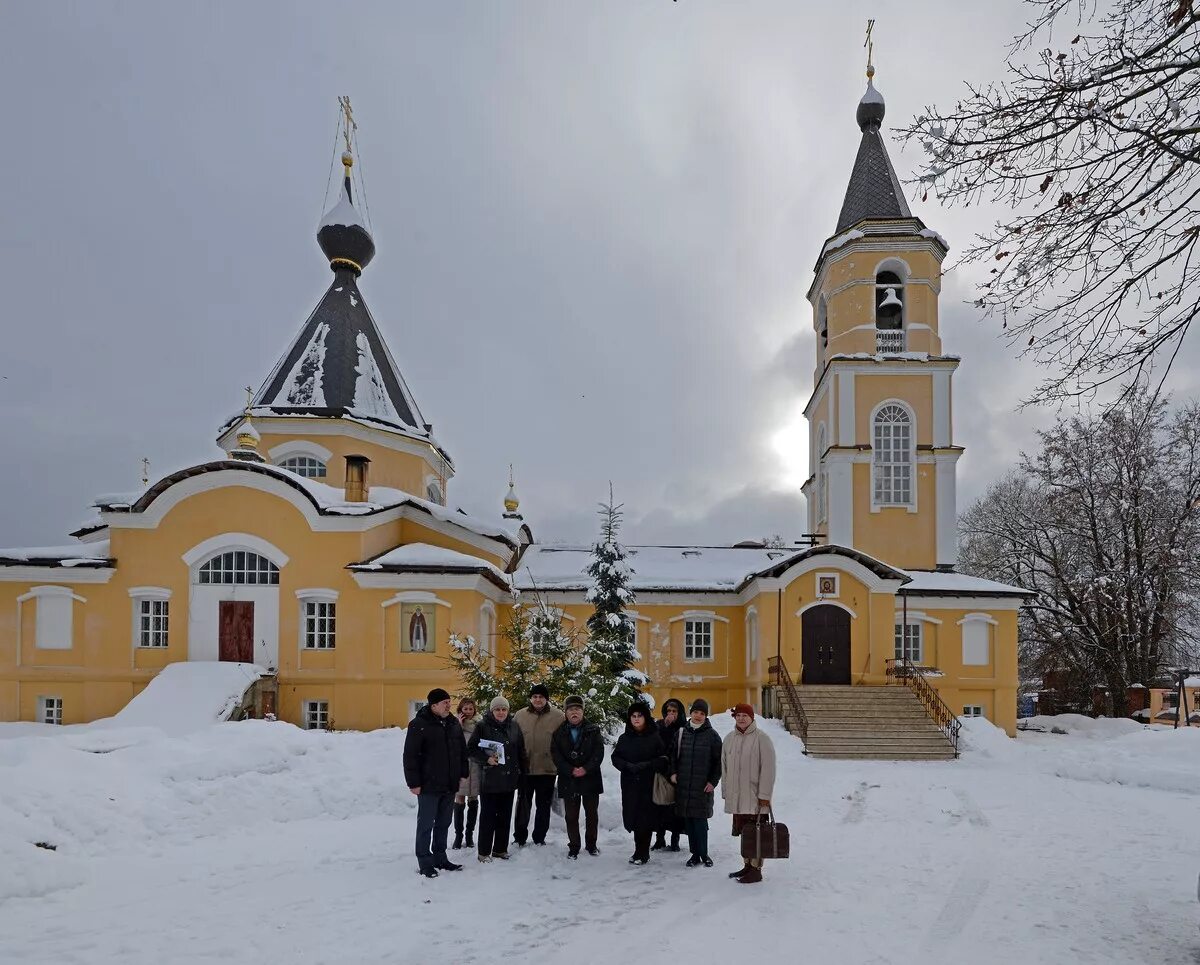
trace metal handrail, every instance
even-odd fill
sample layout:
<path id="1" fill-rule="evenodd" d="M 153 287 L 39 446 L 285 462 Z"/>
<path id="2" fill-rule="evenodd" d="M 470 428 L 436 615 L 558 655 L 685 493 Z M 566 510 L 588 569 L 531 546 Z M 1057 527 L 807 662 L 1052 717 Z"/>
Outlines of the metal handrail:
<path id="1" fill-rule="evenodd" d="M 780 656 L 771 656 L 768 662 L 769 673 L 774 680 L 776 687 L 783 690 L 787 696 L 790 707 L 790 715 L 793 719 L 802 741 L 807 742 L 808 722 L 799 699 L 797 691 L 785 664 Z"/>
<path id="2" fill-rule="evenodd" d="M 886 676 L 902 683 L 909 687 L 921 701 L 930 717 L 951 743 L 956 759 L 959 754 L 959 735 L 961 728 L 961 722 L 941 697 L 937 691 L 924 677 L 934 669 L 913 664 L 907 657 L 886 660 Z"/>

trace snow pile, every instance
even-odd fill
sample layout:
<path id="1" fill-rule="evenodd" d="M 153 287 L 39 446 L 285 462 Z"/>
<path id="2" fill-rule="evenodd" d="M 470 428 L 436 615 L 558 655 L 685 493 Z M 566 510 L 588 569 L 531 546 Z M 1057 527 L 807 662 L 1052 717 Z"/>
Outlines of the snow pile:
<path id="1" fill-rule="evenodd" d="M 142 692 L 137 695 L 114 717 L 96 721 L 89 726 L 93 729 L 155 727 L 172 736 L 184 735 L 227 719 L 240 703 L 247 689 L 259 678 L 268 675 L 266 670 L 254 664 L 219 661 L 183 661 L 169 664 L 156 675 Z"/>
<path id="2" fill-rule="evenodd" d="M 958 718 L 961 726 L 959 737 L 959 749 L 962 754 L 1001 760 L 1010 760 L 1018 750 L 1014 742 L 1003 730 L 984 718 Z"/>
<path id="3" fill-rule="evenodd" d="M 1135 721 L 1121 718 L 1093 718 L 1076 714 L 1063 714 L 1054 716 L 1036 715 L 1021 721 L 1021 730 L 1068 734 L 1096 739 L 1112 739 L 1145 730 L 1145 726 Z"/>

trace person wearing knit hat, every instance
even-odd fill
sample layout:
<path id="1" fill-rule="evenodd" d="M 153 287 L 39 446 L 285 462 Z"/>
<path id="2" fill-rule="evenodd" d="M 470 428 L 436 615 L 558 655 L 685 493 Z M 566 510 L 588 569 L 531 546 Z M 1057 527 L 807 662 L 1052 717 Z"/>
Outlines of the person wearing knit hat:
<path id="1" fill-rule="evenodd" d="M 676 811 L 683 820 L 691 854 L 686 866 L 690 868 L 701 866 L 712 867 L 714 863 L 708 853 L 708 820 L 713 814 L 714 790 L 721 778 L 721 739 L 708 719 L 708 702 L 698 697 L 692 702 L 689 721 L 680 731 L 671 766 L 672 770 L 671 779 L 676 786 Z"/>
<path id="2" fill-rule="evenodd" d="M 635 847 L 629 863 L 641 866 L 649 862 L 652 836 L 658 824 L 658 816 L 654 802 L 655 777 L 667 769 L 668 757 L 648 704 L 642 699 L 631 704 L 626 714 L 627 725 L 624 732 L 618 739 L 611 756 L 612 765 L 621 772 L 622 815 L 625 830 L 633 833 Z"/>
<path id="3" fill-rule="evenodd" d="M 604 791 L 601 770 L 604 754 L 604 737 L 597 725 L 585 719 L 583 698 L 573 694 L 565 700 L 565 720 L 555 731 L 551 740 L 551 755 L 557 771 L 557 793 L 562 802 L 568 838 L 568 858 L 577 859 L 582 842 L 590 855 L 597 856 L 598 818 L 599 797 Z M 585 815 L 585 831 L 581 842 L 579 821 L 581 807 Z"/>
<path id="4" fill-rule="evenodd" d="M 768 735 L 757 728 L 752 705 L 740 703 L 733 708 L 735 729 L 725 740 L 722 747 L 722 793 L 726 813 L 732 814 L 732 834 L 739 838 L 744 827 L 760 821 L 769 807 L 776 776 L 776 757 L 773 744 Z M 745 858 L 744 868 L 730 873 L 729 877 L 741 884 L 762 882 L 762 860 Z"/>
<path id="5" fill-rule="evenodd" d="M 478 861 L 483 862 L 508 858 L 508 843 L 514 796 L 524 773 L 525 761 L 524 745 L 521 731 L 509 714 L 509 702 L 502 695 L 492 698 L 489 712 L 474 728 L 467 746 L 469 758 L 480 763 L 480 811 L 477 841 Z"/>
<path id="6" fill-rule="evenodd" d="M 651 851 L 668 850 L 674 852 L 680 852 L 679 839 L 684 829 L 682 819 L 677 815 L 674 802 L 654 805 L 658 816 L 655 839 Z M 670 760 L 677 747 L 679 730 L 685 725 L 686 711 L 684 704 L 678 698 L 669 698 L 662 703 L 662 717 L 657 723 L 657 729 Z M 666 837 L 668 831 L 671 836 L 669 845 Z"/>
<path id="7" fill-rule="evenodd" d="M 525 748 L 525 773 L 518 792 L 512 837 L 518 846 L 524 846 L 529 838 L 529 827 L 531 814 L 533 818 L 532 840 L 535 845 L 544 845 L 549 826 L 557 771 L 551 752 L 551 737 L 565 719 L 563 711 L 556 708 L 549 702 L 549 690 L 544 684 L 536 683 L 530 688 L 528 705 L 517 711 L 512 718 L 521 730 Z"/>
<path id="8" fill-rule="evenodd" d="M 417 798 L 416 853 L 419 873 L 428 878 L 437 878 L 439 870 L 460 871 L 462 866 L 450 861 L 446 854 L 448 833 L 452 818 L 454 797 L 463 778 L 470 776 L 465 741 L 460 723 L 452 714 L 450 695 L 440 687 L 428 693 L 428 702 L 410 721 L 405 737 L 403 763 L 406 785 Z"/>

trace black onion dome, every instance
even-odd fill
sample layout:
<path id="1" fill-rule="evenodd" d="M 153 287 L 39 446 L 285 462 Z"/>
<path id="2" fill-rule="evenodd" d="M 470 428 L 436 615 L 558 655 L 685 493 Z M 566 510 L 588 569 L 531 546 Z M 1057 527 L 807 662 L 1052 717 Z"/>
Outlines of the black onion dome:
<path id="1" fill-rule="evenodd" d="M 881 94 L 874 88 L 872 80 L 868 78 L 867 90 L 858 105 L 856 112 L 856 120 L 861 131 L 880 130 L 885 114 L 885 103 Z"/>
<path id="2" fill-rule="evenodd" d="M 338 202 L 322 219 L 317 234 L 318 243 L 334 270 L 348 268 L 357 275 L 373 259 L 375 252 L 375 242 L 352 202 L 349 178 L 345 178 Z"/>

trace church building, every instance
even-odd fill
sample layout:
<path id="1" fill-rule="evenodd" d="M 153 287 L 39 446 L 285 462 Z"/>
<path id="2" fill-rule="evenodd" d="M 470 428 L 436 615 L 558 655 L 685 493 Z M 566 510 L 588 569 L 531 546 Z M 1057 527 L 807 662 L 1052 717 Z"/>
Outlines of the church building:
<path id="1" fill-rule="evenodd" d="M 590 547 L 535 539 L 511 487 L 502 512 L 480 518 L 452 507 L 454 465 L 411 393 L 361 290 L 376 246 L 354 203 L 353 160 L 348 137 L 340 197 L 318 226 L 317 241 L 333 274 L 328 289 L 253 396 L 217 430 L 218 454 L 127 493 L 98 496 L 93 517 L 66 546 L 0 549 L 0 719 L 74 724 L 114 715 L 170 662 L 233 661 L 258 664 L 274 678 L 273 713 L 299 726 L 365 729 L 406 724 L 432 686 L 461 689 L 447 660 L 452 635 L 474 638 L 493 655 L 503 653 L 501 630 L 518 592 L 535 590 L 580 628 L 592 611 L 585 598 Z M 760 544 L 628 547 L 637 646 L 653 697 L 706 698 L 715 712 L 745 700 L 807 723 L 837 695 L 885 697 L 911 691 L 945 735 L 954 716 L 984 716 L 1013 734 L 1016 714 L 1017 616 L 1027 591 L 956 573 L 956 468 L 964 447 L 954 433 L 952 384 L 959 359 L 943 350 L 937 307 L 947 242 L 910 212 L 881 135 L 885 107 L 868 70 L 868 90 L 856 109 L 861 139 L 836 227 L 818 254 L 809 295 L 816 338 L 812 390 L 806 405 L 811 474 L 804 486 L 808 520 L 780 520 L 780 528 L 816 534 L 810 546 L 777 547 Z"/>

